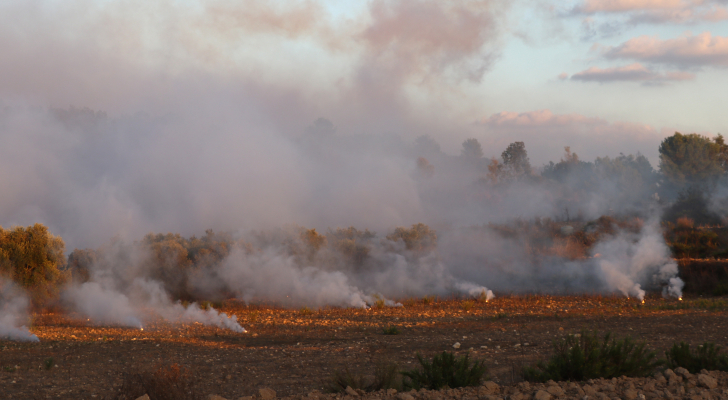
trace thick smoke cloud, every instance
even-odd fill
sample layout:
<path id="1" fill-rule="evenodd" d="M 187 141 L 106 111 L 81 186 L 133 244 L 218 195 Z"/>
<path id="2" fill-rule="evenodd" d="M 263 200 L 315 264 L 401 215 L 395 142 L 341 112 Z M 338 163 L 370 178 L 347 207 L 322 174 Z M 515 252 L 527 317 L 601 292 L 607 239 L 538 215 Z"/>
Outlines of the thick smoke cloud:
<path id="1" fill-rule="evenodd" d="M 97 322 L 142 327 L 148 312 L 172 322 L 197 321 L 241 331 L 236 321 L 213 310 L 177 304 L 168 278 L 150 275 L 148 250 L 130 244 L 151 232 L 177 232 L 187 237 L 212 229 L 233 232 L 254 248 L 236 247 L 211 269 L 195 270 L 190 288 L 202 297 L 225 293 L 247 301 L 266 300 L 292 305 L 360 307 L 410 296 L 457 294 L 490 297 L 492 291 L 622 290 L 604 275 L 601 262 L 554 257 L 543 267 L 524 256 L 521 244 L 483 227 L 516 219 L 561 218 L 564 208 L 585 221 L 607 214 L 645 214 L 644 201 L 655 188 L 653 180 L 623 182 L 624 174 L 603 172 L 598 181 L 575 172 L 558 181 L 538 179 L 538 173 L 508 182 L 491 177 L 489 157 L 498 157 L 511 141 L 524 140 L 536 167 L 562 156 L 563 146 L 573 145 L 583 159 L 654 150 L 665 132 L 636 124 L 618 124 L 579 115 L 555 115 L 548 111 L 494 114 L 478 123 L 462 87 L 479 81 L 498 57 L 504 28 L 498 24 L 507 6 L 496 1 L 441 2 L 422 0 L 373 1 L 347 18 L 334 18 L 324 3 L 295 1 L 284 6 L 256 1 L 240 4 L 221 0 L 200 4 L 172 2 L 6 2 L 0 5 L 0 44 L 5 52 L 0 64 L 0 225 L 6 226 L 42 223 L 64 239 L 68 249 L 107 246 L 112 237 L 116 243 L 93 266 L 88 281 L 76 283 L 65 291 L 64 301 Z M 343 258 L 343 250 L 326 245 L 309 258 L 290 252 L 289 244 L 301 240 L 296 235 L 265 241 L 250 231 L 269 232 L 290 224 L 325 230 L 352 226 L 378 233 L 364 243 L 368 253 L 362 265 Z M 437 246 L 415 251 L 385 236 L 398 226 L 408 227 L 421 222 L 437 230 Z M 633 285 L 649 283 L 640 271 L 660 263 L 624 259 L 640 236 L 609 254 L 629 265 L 619 272 Z M 474 136 L 486 144 L 485 157 L 473 160 L 459 155 L 461 141 Z M 420 29 L 424 20 L 432 29 Z"/>

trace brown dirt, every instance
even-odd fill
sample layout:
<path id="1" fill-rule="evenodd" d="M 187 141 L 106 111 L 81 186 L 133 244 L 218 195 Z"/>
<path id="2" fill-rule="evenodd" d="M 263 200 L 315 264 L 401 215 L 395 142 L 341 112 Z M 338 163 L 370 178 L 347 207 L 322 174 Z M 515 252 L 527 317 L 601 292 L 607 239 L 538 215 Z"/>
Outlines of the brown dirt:
<path id="1" fill-rule="evenodd" d="M 0 342 L 0 386 L 3 398 L 14 399 L 75 398 L 112 398 L 126 373 L 152 371 L 160 366 L 178 363 L 193 373 L 201 394 L 217 394 L 230 399 L 255 394 L 259 388 L 270 387 L 282 396 L 306 393 L 314 389 L 323 391 L 336 370 L 348 369 L 370 375 L 377 361 L 394 361 L 404 368 L 416 368 L 416 352 L 428 356 L 447 350 L 485 360 L 491 379 L 501 384 L 510 384 L 519 381 L 516 371 L 523 365 L 543 358 L 550 353 L 552 339 L 589 329 L 644 340 L 660 355 L 675 342 L 683 341 L 696 345 L 709 340 L 728 349 L 728 298 L 672 300 L 649 297 L 644 305 L 633 299 L 597 296 L 503 296 L 487 302 L 452 299 L 434 301 L 428 304 L 421 300 L 404 301 L 406 307 L 363 310 L 332 308 L 311 311 L 283 309 L 266 306 L 247 306 L 231 301 L 224 304 L 222 311 L 236 315 L 248 333 L 240 334 L 199 324 L 171 325 L 161 322 L 149 324 L 142 331 L 138 329 L 96 326 L 90 321 L 71 315 L 47 313 L 34 315 L 31 331 L 40 338 L 40 343 Z M 391 325 L 399 328 L 400 335 L 383 335 L 382 328 Z M 52 357 L 56 365 L 46 370 L 44 362 Z M 462 345 L 457 351 L 452 347 L 457 341 Z"/>

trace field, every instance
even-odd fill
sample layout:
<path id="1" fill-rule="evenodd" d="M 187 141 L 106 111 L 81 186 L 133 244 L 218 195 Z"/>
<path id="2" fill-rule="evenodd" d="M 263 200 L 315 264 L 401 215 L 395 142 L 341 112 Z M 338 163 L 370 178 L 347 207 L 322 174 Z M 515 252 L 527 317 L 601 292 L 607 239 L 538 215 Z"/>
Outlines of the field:
<path id="1" fill-rule="evenodd" d="M 519 366 L 541 359 L 550 353 L 552 339 L 589 329 L 644 340 L 662 356 L 665 349 L 681 340 L 695 345 L 710 341 L 728 348 L 728 298 L 687 298 L 683 301 L 661 299 L 658 295 L 648 296 L 644 304 L 624 297 L 591 295 L 577 296 L 511 295 L 487 301 L 430 298 L 402 301 L 405 307 L 361 309 L 328 308 L 319 310 L 278 308 L 265 305 L 246 305 L 232 301 L 223 302 L 222 311 L 236 315 L 248 332 L 241 334 L 199 324 L 171 325 L 161 322 L 147 324 L 143 330 L 93 325 L 92 321 L 72 315 L 47 313 L 33 315 L 31 330 L 41 339 L 39 343 L 0 342 L 0 385 L 5 399 L 84 398 L 113 399 L 126 374 L 149 371 L 176 363 L 190 371 L 193 383 L 201 395 L 217 394 L 229 399 L 252 395 L 260 388 L 273 388 L 279 397 L 325 390 L 335 372 L 347 368 L 355 373 L 371 374 L 377 361 L 395 361 L 403 368 L 416 367 L 416 352 L 428 356 L 447 350 L 485 360 L 492 380 L 502 384 L 517 382 Z M 382 328 L 396 327 L 399 334 L 385 335 Z"/>

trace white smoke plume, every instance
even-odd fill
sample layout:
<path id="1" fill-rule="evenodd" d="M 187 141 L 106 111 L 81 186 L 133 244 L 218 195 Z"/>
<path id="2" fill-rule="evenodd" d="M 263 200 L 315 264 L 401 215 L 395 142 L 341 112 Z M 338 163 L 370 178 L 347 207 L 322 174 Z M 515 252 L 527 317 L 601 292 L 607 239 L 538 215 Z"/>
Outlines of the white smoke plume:
<path id="1" fill-rule="evenodd" d="M 656 218 L 647 222 L 639 234 L 633 234 L 622 232 L 613 239 L 599 243 L 595 246 L 593 251 L 600 256 L 597 261 L 609 289 L 616 290 L 627 296 L 631 296 L 643 300 L 645 295 L 644 286 L 657 287 L 664 286 L 663 294 L 677 298 L 682 297 L 682 288 L 685 284 L 677 276 L 678 271 L 677 264 L 670 256 L 670 252 L 659 229 L 659 222 Z"/>
<path id="2" fill-rule="evenodd" d="M 34 334 L 23 324 L 29 320 L 29 300 L 25 293 L 13 283 L 0 278 L 0 338 L 9 340 L 38 342 L 39 338 Z"/>

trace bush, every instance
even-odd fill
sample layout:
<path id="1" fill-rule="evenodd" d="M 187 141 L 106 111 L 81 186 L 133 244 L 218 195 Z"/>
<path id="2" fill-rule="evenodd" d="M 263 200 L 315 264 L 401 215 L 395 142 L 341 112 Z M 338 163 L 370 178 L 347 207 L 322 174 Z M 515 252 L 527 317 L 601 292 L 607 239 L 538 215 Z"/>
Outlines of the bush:
<path id="1" fill-rule="evenodd" d="M 487 371 L 483 361 L 476 361 L 471 365 L 468 355 L 463 356 L 456 359 L 453 353 L 444 352 L 434 356 L 431 362 L 426 360 L 418 353 L 417 357 L 422 369 L 415 369 L 401 373 L 404 377 L 403 385 L 407 388 L 436 390 L 444 387 L 455 388 L 479 385 Z"/>
<path id="2" fill-rule="evenodd" d="M 383 328 L 382 329 L 384 335 L 398 335 L 400 332 L 398 328 L 396 326 L 390 325 L 390 326 Z"/>
<path id="3" fill-rule="evenodd" d="M 710 370 L 715 370 L 728 371 L 728 355 L 724 354 L 720 354 L 721 348 L 713 343 L 707 342 L 698 347 L 696 351 L 691 352 L 689 344 L 680 341 L 680 344 L 674 344 L 672 348 L 665 352 L 667 359 L 667 367 L 672 368 L 683 367 L 692 373 L 696 373 L 703 369 Z"/>
<path id="4" fill-rule="evenodd" d="M 27 228 L 21 227 L 15 227 L 9 230 L 5 230 L 0 227 L 0 276 L 8 276 L 17 284 L 28 290 L 31 294 L 34 306 L 43 306 L 50 300 L 57 297 L 60 287 L 69 277 L 66 271 L 65 244 L 60 237 L 52 235 L 44 225 L 36 224 Z"/>
<path id="5" fill-rule="evenodd" d="M 120 387 L 116 399 L 119 400 L 134 400 L 146 394 L 149 396 L 150 400 L 200 400 L 204 397 L 196 392 L 194 385 L 194 377 L 191 372 L 177 364 L 173 364 L 167 367 L 160 367 L 153 372 L 126 374 Z"/>
<path id="6" fill-rule="evenodd" d="M 523 371 L 524 380 L 542 382 L 550 380 L 559 381 L 580 381 L 597 378 L 610 378 L 623 376 L 636 377 L 648 376 L 657 367 L 663 363 L 655 359 L 655 351 L 647 351 L 645 342 L 637 344 L 628 337 L 621 340 L 612 339 L 610 333 L 606 334 L 601 343 L 595 332 L 591 334 L 583 332 L 580 336 L 570 335 L 553 343 L 554 353 L 547 363 L 540 362 L 534 367 L 526 367 Z"/>

